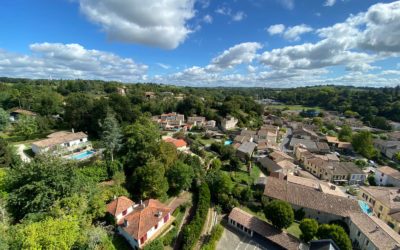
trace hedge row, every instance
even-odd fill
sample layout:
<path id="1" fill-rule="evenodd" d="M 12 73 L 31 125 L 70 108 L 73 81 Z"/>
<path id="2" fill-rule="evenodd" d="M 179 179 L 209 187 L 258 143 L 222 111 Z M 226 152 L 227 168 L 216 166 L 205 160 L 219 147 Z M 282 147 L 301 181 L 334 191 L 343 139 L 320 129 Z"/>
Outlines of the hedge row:
<path id="1" fill-rule="evenodd" d="M 210 199 L 211 199 L 209 187 L 205 182 L 199 188 L 197 199 L 197 203 L 196 212 L 193 219 L 189 224 L 184 227 L 182 231 L 183 237 L 183 250 L 189 250 L 193 249 L 201 234 L 208 212 L 210 205 Z"/>
<path id="2" fill-rule="evenodd" d="M 208 242 L 200 249 L 203 250 L 215 250 L 218 242 L 222 236 L 224 229 L 219 223 L 212 231 Z"/>

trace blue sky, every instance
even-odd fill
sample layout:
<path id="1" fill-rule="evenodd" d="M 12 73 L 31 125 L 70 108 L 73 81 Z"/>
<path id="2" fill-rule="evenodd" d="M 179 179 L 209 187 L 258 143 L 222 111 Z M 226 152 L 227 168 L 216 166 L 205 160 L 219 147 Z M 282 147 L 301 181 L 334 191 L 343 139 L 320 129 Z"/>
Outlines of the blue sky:
<path id="1" fill-rule="evenodd" d="M 199 86 L 243 86 L 292 87 L 310 85 L 331 84 L 365 86 L 394 86 L 400 84 L 400 1 L 342 0 L 236 0 L 229 1 L 211 0 L 35 0 L 3 0 L 1 5 L 0 26 L 1 33 L 0 46 L 0 75 L 14 77 L 73 79 L 77 78 L 115 80 L 125 82 L 155 82 L 169 84 Z"/>

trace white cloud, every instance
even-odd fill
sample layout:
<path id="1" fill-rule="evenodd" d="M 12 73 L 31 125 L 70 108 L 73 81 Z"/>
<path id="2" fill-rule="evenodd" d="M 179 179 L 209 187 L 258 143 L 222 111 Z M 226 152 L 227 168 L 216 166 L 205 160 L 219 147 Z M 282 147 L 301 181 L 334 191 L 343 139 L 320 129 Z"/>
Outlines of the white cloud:
<path id="1" fill-rule="evenodd" d="M 195 0 L 167 0 L 163 1 L 155 0 L 147 0 L 145 5 L 142 0 L 132 0 L 128 1 L 118 0 L 79 0 L 81 11 L 93 22 L 100 25 L 107 34 L 110 39 L 130 43 L 136 43 L 170 49 L 174 49 L 184 42 L 188 35 L 192 32 L 187 23 L 192 18 L 195 16 L 194 5 Z"/>
<path id="2" fill-rule="evenodd" d="M 324 4 L 324 6 L 330 7 L 334 5 L 335 5 L 336 1 L 337 0 L 326 0 Z"/>
<path id="3" fill-rule="evenodd" d="M 213 17 L 210 15 L 206 15 L 203 17 L 203 21 L 206 23 L 211 24 L 213 21 Z"/>
<path id="4" fill-rule="evenodd" d="M 164 69 L 169 69 L 170 67 L 171 66 L 163 63 L 157 63 L 158 66 Z"/>
<path id="5" fill-rule="evenodd" d="M 228 16 L 233 20 L 231 21 L 239 21 L 243 20 L 247 16 L 243 11 L 239 11 L 235 13 L 233 13 L 232 9 L 228 7 L 224 6 L 220 6 L 222 7 L 218 7 L 215 11 L 216 13 L 221 15 Z"/>
<path id="6" fill-rule="evenodd" d="M 250 65 L 248 65 L 247 69 L 249 73 L 253 73 L 257 71 L 257 67 Z"/>
<path id="7" fill-rule="evenodd" d="M 283 35 L 284 38 L 291 41 L 296 41 L 300 40 L 300 36 L 305 33 L 307 33 L 313 31 L 313 30 L 314 29 L 309 26 L 304 24 L 300 24 L 302 25 L 299 25 L 287 28 Z"/>
<path id="8" fill-rule="evenodd" d="M 270 35 L 282 34 L 283 33 L 285 29 L 285 25 L 283 24 L 277 24 L 275 25 L 271 25 L 267 30 Z"/>
<path id="9" fill-rule="evenodd" d="M 239 21 L 243 20 L 246 16 L 246 14 L 242 11 L 240 11 L 238 12 L 232 16 L 232 20 L 235 21 Z"/>
<path id="10" fill-rule="evenodd" d="M 146 79 L 148 65 L 138 64 L 129 58 L 122 58 L 112 53 L 95 50 L 89 50 L 78 44 L 44 43 L 36 43 L 29 46 L 33 53 L 29 55 L 14 54 L 0 49 L 0 75 L 15 77 L 48 78 L 77 79 L 75 78 L 88 79 L 116 80 L 123 81 L 140 81 Z"/>
<path id="11" fill-rule="evenodd" d="M 295 0 L 277 0 L 278 2 L 286 8 L 290 10 L 294 9 L 295 6 L 294 1 Z"/>

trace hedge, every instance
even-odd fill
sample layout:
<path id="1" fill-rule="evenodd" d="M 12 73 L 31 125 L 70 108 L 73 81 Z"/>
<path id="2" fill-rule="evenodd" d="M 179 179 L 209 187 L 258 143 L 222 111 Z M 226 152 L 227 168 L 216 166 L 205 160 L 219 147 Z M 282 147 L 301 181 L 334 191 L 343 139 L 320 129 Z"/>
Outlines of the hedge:
<path id="1" fill-rule="evenodd" d="M 182 231 L 183 237 L 183 250 L 189 250 L 193 249 L 200 236 L 209 210 L 211 197 L 209 188 L 207 184 L 203 183 L 199 188 L 197 199 L 197 203 L 196 212 L 192 221 L 184 227 Z"/>
<path id="2" fill-rule="evenodd" d="M 219 223 L 212 231 L 208 242 L 200 249 L 203 250 L 215 250 L 218 242 L 222 236 L 224 229 Z"/>

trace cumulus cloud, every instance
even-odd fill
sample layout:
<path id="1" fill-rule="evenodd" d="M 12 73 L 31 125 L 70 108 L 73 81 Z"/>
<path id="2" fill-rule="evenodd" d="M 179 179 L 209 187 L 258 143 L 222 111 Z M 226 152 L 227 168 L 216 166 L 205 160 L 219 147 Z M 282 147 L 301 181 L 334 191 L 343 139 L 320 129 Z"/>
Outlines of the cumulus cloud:
<path id="1" fill-rule="evenodd" d="M 78 44 L 44 43 L 36 43 L 30 45 L 31 55 L 26 55 L 16 54 L 2 50 L 0 50 L 0 74 L 5 76 L 20 77 L 45 78 L 54 77 L 52 78 L 73 79 L 77 78 L 86 79 L 97 79 L 127 81 L 136 81 L 145 80 L 148 67 L 147 65 L 139 64 L 128 58 L 122 58 L 112 53 L 95 50 L 89 50 Z"/>
<path id="2" fill-rule="evenodd" d="M 203 17 L 203 21 L 206 23 L 211 24 L 213 21 L 213 17 L 210 15 L 206 15 Z"/>
<path id="3" fill-rule="evenodd" d="M 152 0 L 147 0 L 145 5 L 142 0 L 132 0 L 128 1 L 118 0 L 79 0 L 81 12 L 88 17 L 89 20 L 101 26 L 103 31 L 107 33 L 109 39 L 130 43 L 136 43 L 168 49 L 174 49 L 184 42 L 185 40 L 192 31 L 186 23 L 195 16 L 194 5 L 195 0 L 168 0 L 164 1 Z"/>
<path id="4" fill-rule="evenodd" d="M 158 66 L 164 69 L 169 69 L 170 67 L 171 66 L 163 63 L 157 63 Z"/>
<path id="5" fill-rule="evenodd" d="M 232 20 L 235 21 L 239 21 L 243 20 L 246 16 L 246 14 L 242 11 L 240 11 L 238 12 L 232 16 Z"/>
<path id="6" fill-rule="evenodd" d="M 233 12 L 231 8 L 224 6 L 220 6 L 222 7 L 218 7 L 215 11 L 216 13 L 221 15 L 228 16 L 233 20 L 231 21 L 235 21 L 237 22 L 243 20 L 247 16 L 243 11 L 239 11 L 235 13 Z"/>
<path id="7" fill-rule="evenodd" d="M 310 26 L 303 24 L 295 26 L 291 27 L 290 27 L 284 32 L 283 37 L 288 40 L 295 41 L 296 41 L 300 40 L 300 36 L 305 33 L 307 33 L 313 31 L 313 27 L 312 29 Z"/>
<path id="8" fill-rule="evenodd" d="M 277 24 L 275 25 L 271 25 L 267 30 L 267 31 L 270 35 L 274 35 L 281 34 L 283 33 L 285 29 L 285 25 L 283 24 Z"/>
<path id="9" fill-rule="evenodd" d="M 330 7 L 334 5 L 335 5 L 336 1 L 337 0 L 326 0 L 324 4 L 324 6 Z"/>
<path id="10" fill-rule="evenodd" d="M 298 25 L 291 27 L 286 28 L 285 25 L 281 24 L 277 24 L 275 25 L 271 25 L 267 30 L 267 32 L 271 35 L 283 35 L 283 37 L 287 40 L 292 41 L 296 41 L 300 40 L 300 36 L 303 34 L 313 31 L 313 28 L 309 26 L 304 24 Z"/>

